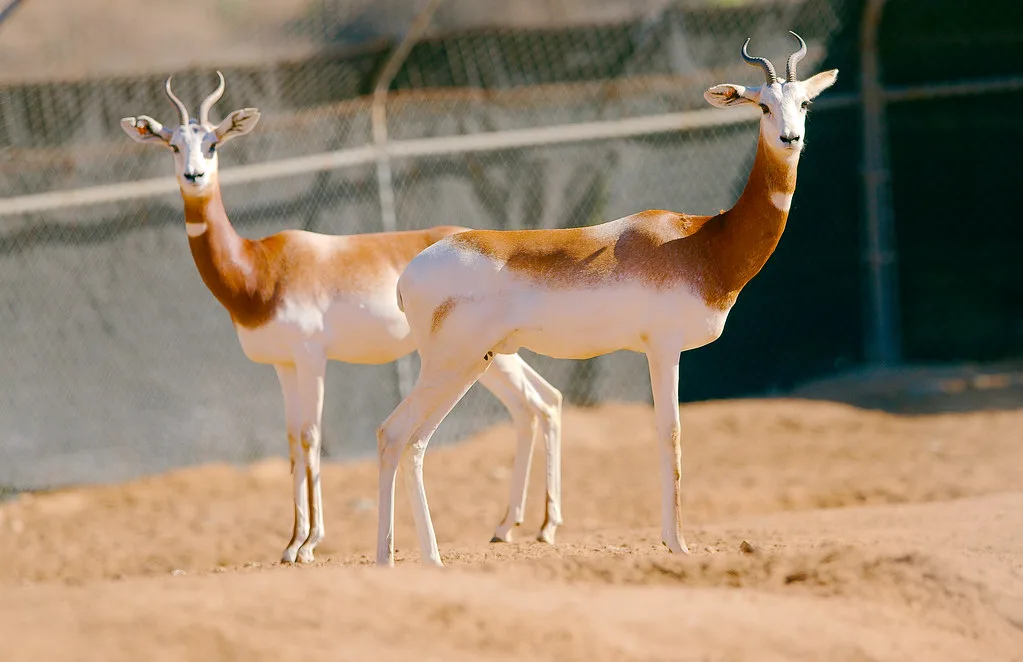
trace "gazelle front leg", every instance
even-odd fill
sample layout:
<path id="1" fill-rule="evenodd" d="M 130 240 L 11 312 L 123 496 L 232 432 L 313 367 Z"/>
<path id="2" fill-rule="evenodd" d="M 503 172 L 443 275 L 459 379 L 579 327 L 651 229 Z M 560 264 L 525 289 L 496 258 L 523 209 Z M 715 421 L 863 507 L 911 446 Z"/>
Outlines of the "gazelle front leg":
<path id="1" fill-rule="evenodd" d="M 292 537 L 282 556 L 282 563 L 292 563 L 296 561 L 298 548 L 308 537 L 310 527 L 309 512 L 309 497 L 307 477 L 300 449 L 301 421 L 301 410 L 297 372 L 295 365 L 276 365 L 275 369 L 283 392 L 286 426 L 294 491 L 294 521 Z"/>
<path id="2" fill-rule="evenodd" d="M 321 422 L 324 386 L 325 359 L 317 356 L 304 356 L 293 365 L 281 365 L 275 366 L 284 396 L 285 414 L 292 468 L 295 517 L 292 537 L 282 556 L 282 563 L 312 562 L 314 549 L 324 536 L 320 475 L 321 435 Z"/>
<path id="3" fill-rule="evenodd" d="M 315 350 L 311 350 L 296 361 L 297 381 L 301 415 L 299 446 L 302 467 L 307 485 L 310 528 L 307 536 L 301 540 L 297 552 L 297 560 L 302 563 L 311 563 L 314 559 L 314 550 L 325 534 L 323 515 L 321 482 L 322 418 L 325 384 L 326 358 L 325 353 Z"/>
<path id="4" fill-rule="evenodd" d="M 678 402 L 679 352 L 675 350 L 647 350 L 647 356 L 654 404 L 660 459 L 662 502 L 662 541 L 671 552 L 689 554 L 681 529 L 681 433 Z"/>

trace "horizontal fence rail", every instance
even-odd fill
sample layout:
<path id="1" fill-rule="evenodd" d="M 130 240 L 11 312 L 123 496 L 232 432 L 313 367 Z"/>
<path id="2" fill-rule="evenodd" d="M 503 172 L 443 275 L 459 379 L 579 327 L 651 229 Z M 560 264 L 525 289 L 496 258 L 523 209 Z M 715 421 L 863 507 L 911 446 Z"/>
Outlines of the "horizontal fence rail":
<path id="1" fill-rule="evenodd" d="M 754 121 L 759 116 L 748 109 L 721 110 L 711 109 L 646 116 L 615 120 L 568 124 L 545 127 L 444 137 L 393 141 L 388 143 L 385 149 L 392 158 L 447 155 L 630 137 L 725 126 Z M 13 197 L 0 200 L 0 216 L 7 216 L 151 197 L 174 192 L 179 188 L 175 177 L 162 177 L 132 182 Z M 222 185 L 240 184 L 356 166 L 374 162 L 378 148 L 364 146 L 258 164 L 240 166 L 224 171 L 219 178 Z"/>
<path id="2" fill-rule="evenodd" d="M 723 110 L 710 108 L 698 110 L 593 122 L 577 123 L 535 128 L 389 142 L 385 149 L 391 158 L 447 155 L 640 136 L 727 126 L 753 121 L 759 116 L 748 109 Z M 147 198 L 175 192 L 178 186 L 175 177 L 161 177 L 132 182 L 11 197 L 0 199 L 0 217 Z M 374 162 L 377 156 L 377 148 L 370 145 L 237 167 L 223 171 L 220 184 L 227 186 L 352 167 Z M 1023 76 L 972 81 L 886 88 L 883 93 L 885 101 L 890 103 L 985 93 L 1010 92 L 1023 89 Z M 846 108 L 860 103 L 858 94 L 847 94 L 822 100 L 815 105 L 815 111 Z"/>

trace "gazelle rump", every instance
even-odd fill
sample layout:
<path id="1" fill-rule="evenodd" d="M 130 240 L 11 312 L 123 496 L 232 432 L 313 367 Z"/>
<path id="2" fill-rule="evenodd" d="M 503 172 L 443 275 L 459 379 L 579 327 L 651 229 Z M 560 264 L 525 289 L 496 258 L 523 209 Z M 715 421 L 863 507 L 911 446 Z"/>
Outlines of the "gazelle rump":
<path id="1" fill-rule="evenodd" d="M 679 353 L 712 342 L 721 335 L 728 314 L 742 288 L 760 271 L 776 247 L 784 229 L 795 188 L 797 164 L 804 142 L 805 115 L 811 100 L 836 81 L 836 69 L 799 81 L 795 69 L 806 51 L 804 41 L 793 33 L 801 48 L 788 59 L 786 80 L 779 81 L 769 60 L 748 55 L 746 42 L 740 51 L 745 62 L 764 69 L 767 84 L 753 89 L 731 84 L 712 86 L 704 96 L 713 105 L 724 107 L 746 103 L 757 104 L 763 110 L 755 161 L 741 196 L 732 208 L 715 216 L 697 216 L 667 211 L 647 211 L 599 225 L 570 229 L 510 231 L 471 231 L 452 235 L 430 246 L 411 261 L 399 279 L 398 294 L 422 358 L 421 372 L 413 389 L 377 431 L 380 454 L 380 502 L 377 563 L 393 564 L 393 487 L 398 459 L 421 469 L 424 451 L 434 430 L 474 381 L 489 374 L 491 359 L 523 348 L 558 358 L 585 358 L 623 349 L 647 354 L 659 442 L 662 506 L 662 540 L 673 553 L 687 553 L 681 526 L 681 436 L 678 403 Z M 424 561 L 441 565 L 420 470 L 410 496 Z"/>
<path id="2" fill-rule="evenodd" d="M 314 549 L 324 536 L 320 474 L 321 424 L 327 360 L 364 364 L 388 363 L 415 350 L 414 338 L 394 296 L 400 272 L 417 253 L 439 240 L 467 228 L 446 226 L 416 231 L 335 236 L 290 229 L 255 241 L 237 234 L 225 211 L 218 179 L 218 146 L 255 128 L 260 113 L 252 107 L 234 111 L 215 127 L 208 122 L 208 112 L 224 91 L 224 78 L 218 71 L 219 87 L 201 103 L 198 120 L 190 120 L 184 104 L 173 94 L 169 77 L 164 90 L 179 113 L 180 125 L 172 131 L 148 116 L 122 118 L 122 128 L 136 141 L 161 145 L 172 150 L 185 212 L 185 227 L 192 256 L 203 282 L 230 315 L 245 355 L 253 362 L 274 365 L 281 386 L 294 485 L 294 528 L 282 561 L 312 561 Z M 547 482 L 547 513 L 538 538 L 551 543 L 560 522 L 560 440 L 561 394 L 515 354 L 496 357 L 494 369 L 480 382 L 509 409 L 518 438 L 511 482 L 509 508 L 495 531 L 494 541 L 509 541 L 512 528 L 523 521 L 528 475 L 535 439 L 541 436 L 546 446 Z"/>

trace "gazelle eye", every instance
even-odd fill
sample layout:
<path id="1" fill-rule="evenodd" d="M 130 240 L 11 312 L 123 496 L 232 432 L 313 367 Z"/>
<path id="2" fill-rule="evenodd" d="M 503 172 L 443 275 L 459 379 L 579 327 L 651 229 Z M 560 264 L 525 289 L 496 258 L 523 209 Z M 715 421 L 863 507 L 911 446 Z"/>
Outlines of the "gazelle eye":
<path id="1" fill-rule="evenodd" d="M 761 103 L 759 105 L 764 115 L 766 115 L 770 114 L 770 110 L 768 106 L 765 104 Z"/>
<path id="2" fill-rule="evenodd" d="M 212 156 L 216 151 L 216 143 L 212 143 L 209 147 L 209 154 Z"/>
<path id="3" fill-rule="evenodd" d="M 170 147 L 174 153 L 178 153 L 180 152 L 179 148 L 175 145 L 171 144 Z"/>

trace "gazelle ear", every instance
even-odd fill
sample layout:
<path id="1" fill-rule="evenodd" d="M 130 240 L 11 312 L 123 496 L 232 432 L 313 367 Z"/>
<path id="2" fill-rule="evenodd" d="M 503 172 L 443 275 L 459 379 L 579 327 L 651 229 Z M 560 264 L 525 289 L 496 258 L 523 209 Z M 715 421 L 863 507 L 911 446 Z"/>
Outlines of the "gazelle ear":
<path id="1" fill-rule="evenodd" d="M 833 69 L 816 74 L 802 83 L 805 91 L 809 99 L 813 99 L 825 90 L 833 85 L 837 81 L 838 69 Z"/>
<path id="2" fill-rule="evenodd" d="M 714 106 L 724 108 L 736 106 L 748 103 L 756 103 L 756 97 L 759 93 L 759 88 L 748 88 L 740 85 L 726 84 L 720 84 L 712 87 L 704 92 L 704 96 L 707 101 Z"/>
<path id="3" fill-rule="evenodd" d="M 140 116 L 134 117 L 121 118 L 120 123 L 122 128 L 130 138 L 138 142 L 143 143 L 158 142 L 164 145 L 168 144 L 174 133 L 155 120 L 147 116 Z"/>
<path id="4" fill-rule="evenodd" d="M 214 129 L 218 142 L 222 143 L 235 137 L 247 134 L 254 129 L 260 116 L 259 111 L 255 108 L 243 108 L 245 109 L 236 110 L 231 113 Z"/>

